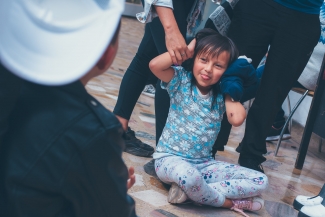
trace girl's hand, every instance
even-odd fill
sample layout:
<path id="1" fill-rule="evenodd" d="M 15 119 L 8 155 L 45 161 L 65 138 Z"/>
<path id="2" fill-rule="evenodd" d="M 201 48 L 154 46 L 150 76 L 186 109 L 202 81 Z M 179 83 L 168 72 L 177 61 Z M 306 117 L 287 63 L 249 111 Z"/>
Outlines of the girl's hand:
<path id="1" fill-rule="evenodd" d="M 187 47 L 188 47 L 189 53 L 190 53 L 188 58 L 192 58 L 194 54 L 194 51 L 196 43 L 196 39 L 194 38 Z"/>
<path id="2" fill-rule="evenodd" d="M 127 181 L 127 189 L 129 189 L 134 185 L 135 181 L 134 168 L 132 167 L 130 167 L 128 171 L 129 173 L 129 179 Z"/>

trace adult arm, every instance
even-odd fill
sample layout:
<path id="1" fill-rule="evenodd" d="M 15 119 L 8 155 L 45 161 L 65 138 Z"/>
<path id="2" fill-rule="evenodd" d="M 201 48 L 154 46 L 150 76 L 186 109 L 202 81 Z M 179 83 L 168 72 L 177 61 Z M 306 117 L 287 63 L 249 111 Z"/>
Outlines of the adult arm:
<path id="1" fill-rule="evenodd" d="M 187 47 L 187 45 L 184 38 L 181 33 L 178 27 L 172 8 L 165 7 L 159 6 L 155 6 L 155 9 L 162 24 L 165 32 L 165 39 L 166 47 L 170 56 L 171 56 L 172 61 L 175 65 L 179 65 L 190 57 L 190 52 Z"/>
<path id="2" fill-rule="evenodd" d="M 170 0 L 144 0 L 144 12 L 136 14 L 138 20 L 143 23 L 148 23 L 152 21 L 155 17 L 159 17 L 164 29 L 165 33 L 166 47 L 168 51 L 171 56 L 172 60 L 175 65 L 180 65 L 184 61 L 189 58 L 188 55 L 189 55 L 184 37 L 181 34 L 173 12 L 173 2 Z"/>

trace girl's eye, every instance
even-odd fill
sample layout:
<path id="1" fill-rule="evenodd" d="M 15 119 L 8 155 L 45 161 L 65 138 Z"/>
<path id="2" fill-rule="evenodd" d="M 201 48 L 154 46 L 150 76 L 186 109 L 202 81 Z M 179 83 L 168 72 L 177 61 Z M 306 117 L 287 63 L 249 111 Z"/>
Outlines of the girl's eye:
<path id="1" fill-rule="evenodd" d="M 206 62 L 206 58 L 200 58 L 201 61 Z"/>

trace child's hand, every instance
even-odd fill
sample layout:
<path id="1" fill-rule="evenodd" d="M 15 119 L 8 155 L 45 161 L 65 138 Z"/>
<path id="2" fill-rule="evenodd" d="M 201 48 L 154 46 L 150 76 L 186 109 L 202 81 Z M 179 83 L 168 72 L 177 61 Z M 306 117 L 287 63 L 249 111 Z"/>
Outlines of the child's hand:
<path id="1" fill-rule="evenodd" d="M 129 171 L 129 179 L 127 181 L 127 189 L 129 189 L 134 185 L 135 181 L 134 168 L 132 167 L 130 167 L 128 171 Z"/>
<path id="2" fill-rule="evenodd" d="M 192 58 L 194 54 L 195 45 L 196 43 L 196 39 L 194 38 L 190 43 L 188 46 L 189 51 L 190 55 L 189 57 L 188 55 L 188 58 Z"/>

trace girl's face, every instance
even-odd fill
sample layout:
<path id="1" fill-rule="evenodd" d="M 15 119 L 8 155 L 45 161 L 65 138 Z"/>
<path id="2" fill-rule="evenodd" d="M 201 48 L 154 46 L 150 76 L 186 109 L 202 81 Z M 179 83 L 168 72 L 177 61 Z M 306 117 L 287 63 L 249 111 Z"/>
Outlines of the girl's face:
<path id="1" fill-rule="evenodd" d="M 227 68 L 230 56 L 228 52 L 225 51 L 214 57 L 208 56 L 204 53 L 203 53 L 195 58 L 193 68 L 193 74 L 196 80 L 196 84 L 201 93 L 205 95 L 206 94 L 211 90 L 212 86 L 213 85 L 217 83 Z"/>

